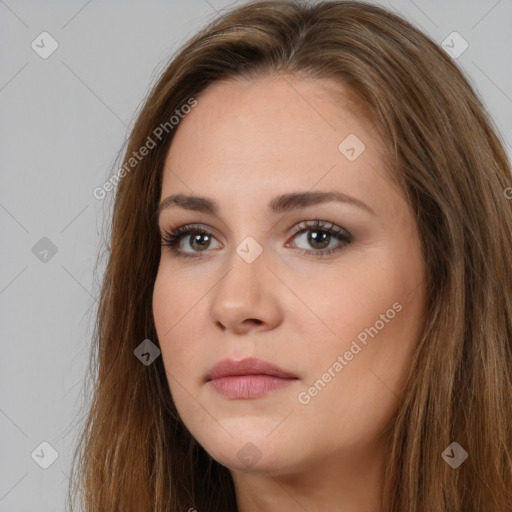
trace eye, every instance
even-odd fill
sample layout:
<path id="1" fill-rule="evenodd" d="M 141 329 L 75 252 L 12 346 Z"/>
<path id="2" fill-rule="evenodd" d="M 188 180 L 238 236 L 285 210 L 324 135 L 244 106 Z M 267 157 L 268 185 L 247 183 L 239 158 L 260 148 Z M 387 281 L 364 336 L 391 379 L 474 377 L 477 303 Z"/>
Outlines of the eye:
<path id="1" fill-rule="evenodd" d="M 175 255 L 185 257 L 191 257 L 195 258 L 203 256 L 201 254 L 195 254 L 193 253 L 197 248 L 198 252 L 203 252 L 210 247 L 211 239 L 215 240 L 212 234 L 200 225 L 188 225 L 177 228 L 175 231 L 165 231 L 161 236 L 161 246 L 168 246 Z M 184 250 L 182 247 L 182 242 L 187 239 L 189 237 L 188 246 L 193 249 L 192 253 Z"/>
<path id="2" fill-rule="evenodd" d="M 352 236 L 346 231 L 330 223 L 318 220 L 313 221 L 305 221 L 294 228 L 294 234 L 296 239 L 303 237 L 305 242 L 315 249 L 313 250 L 304 249 L 302 254 L 322 257 L 339 251 L 352 242 Z M 330 246 L 331 242 L 338 240 L 338 243 Z"/>
<path id="3" fill-rule="evenodd" d="M 352 242 L 352 237 L 348 232 L 330 223 L 318 220 L 313 221 L 305 221 L 296 226 L 293 230 L 294 238 L 300 239 L 304 234 L 309 233 L 305 239 L 305 243 L 309 244 L 314 250 L 302 249 L 303 254 L 322 257 L 339 251 Z M 212 240 L 216 240 L 214 236 L 206 229 L 200 225 L 188 225 L 177 228 L 173 231 L 165 231 L 161 236 L 161 245 L 169 247 L 174 255 L 181 257 L 199 258 L 203 256 L 201 253 L 205 252 L 210 247 Z M 334 241 L 339 241 L 333 247 L 330 243 Z M 287 243 L 286 247 L 295 247 L 295 243 L 293 246 Z M 184 246 L 193 250 L 191 251 L 185 250 Z"/>

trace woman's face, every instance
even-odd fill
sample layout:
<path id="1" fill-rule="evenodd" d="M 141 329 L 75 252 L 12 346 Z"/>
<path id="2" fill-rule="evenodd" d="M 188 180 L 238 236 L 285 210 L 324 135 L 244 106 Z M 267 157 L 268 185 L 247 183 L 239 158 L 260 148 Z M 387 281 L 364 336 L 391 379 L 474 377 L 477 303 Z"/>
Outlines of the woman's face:
<path id="1" fill-rule="evenodd" d="M 267 77 L 252 81 L 215 82 L 197 98 L 197 105 L 180 121 L 164 166 L 161 201 L 175 194 L 206 198 L 207 202 L 169 201 L 158 217 L 161 233 L 194 224 L 192 233 L 182 233 L 174 248 L 163 246 L 153 297 L 154 319 L 172 397 L 185 426 L 212 457 L 234 471 L 270 471 L 276 475 L 360 457 L 362 453 L 373 454 L 382 444 L 381 435 L 393 418 L 420 333 L 424 300 L 423 263 L 415 221 L 401 191 L 391 182 L 384 169 L 378 142 L 370 126 L 349 107 L 338 84 L 327 80 Z M 259 365 L 241 368 L 253 376 L 234 376 L 235 370 L 224 367 L 228 376 L 208 380 L 212 366 L 227 359 L 235 361 L 255 357 L 281 368 L 290 378 L 279 378 Z M 342 201 L 321 194 L 338 194 Z"/>

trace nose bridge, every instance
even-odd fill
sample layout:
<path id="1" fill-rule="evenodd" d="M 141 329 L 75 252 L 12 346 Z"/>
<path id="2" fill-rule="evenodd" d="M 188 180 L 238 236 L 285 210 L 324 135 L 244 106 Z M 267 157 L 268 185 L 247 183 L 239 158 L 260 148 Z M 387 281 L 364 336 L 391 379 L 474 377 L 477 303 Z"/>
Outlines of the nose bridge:
<path id="1" fill-rule="evenodd" d="M 274 323 L 278 310 L 269 280 L 269 271 L 266 267 L 269 261 L 269 254 L 258 241 L 251 237 L 245 237 L 231 252 L 226 260 L 226 271 L 217 286 L 214 288 L 210 305 L 212 318 L 214 322 L 234 331 L 243 329 L 242 323 L 246 320 L 255 320 L 259 323 Z"/>
<path id="2" fill-rule="evenodd" d="M 265 268 L 268 261 L 268 250 L 266 251 L 261 243 L 254 238 L 250 236 L 243 239 L 233 250 L 228 259 L 228 264 L 229 270 L 220 284 L 221 288 L 226 288 L 232 298 L 238 297 L 238 300 L 255 300 L 260 293 L 260 286 L 264 283 L 265 279 L 264 274 L 269 270 Z"/>

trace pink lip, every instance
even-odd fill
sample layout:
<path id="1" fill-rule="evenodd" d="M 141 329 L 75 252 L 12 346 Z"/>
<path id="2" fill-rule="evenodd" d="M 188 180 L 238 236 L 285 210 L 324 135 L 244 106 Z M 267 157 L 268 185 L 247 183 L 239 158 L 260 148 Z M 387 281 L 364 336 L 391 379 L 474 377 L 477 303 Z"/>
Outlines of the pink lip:
<path id="1" fill-rule="evenodd" d="M 223 360 L 214 365 L 206 377 L 206 382 L 210 383 L 214 390 L 223 395 L 230 398 L 256 398 L 264 395 L 271 391 L 283 388 L 298 378 L 297 377 L 268 362 L 254 358 L 248 358 L 238 361 L 229 359 Z"/>

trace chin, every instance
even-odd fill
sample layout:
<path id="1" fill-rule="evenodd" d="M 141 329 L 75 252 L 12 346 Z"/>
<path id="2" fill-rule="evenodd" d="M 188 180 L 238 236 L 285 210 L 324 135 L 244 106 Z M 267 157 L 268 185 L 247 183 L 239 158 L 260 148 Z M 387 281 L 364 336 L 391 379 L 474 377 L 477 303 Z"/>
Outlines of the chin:
<path id="1" fill-rule="evenodd" d="M 235 429 L 226 428 L 233 437 L 226 434 L 222 435 L 222 439 L 216 439 L 208 438 L 207 442 L 202 445 L 212 458 L 224 466 L 233 471 L 257 473 L 271 473 L 276 474 L 293 472 L 299 463 L 297 459 L 297 450 L 293 447 L 287 447 L 283 440 L 274 434 L 268 435 L 272 429 L 255 429 L 246 424 L 245 428 Z"/>

